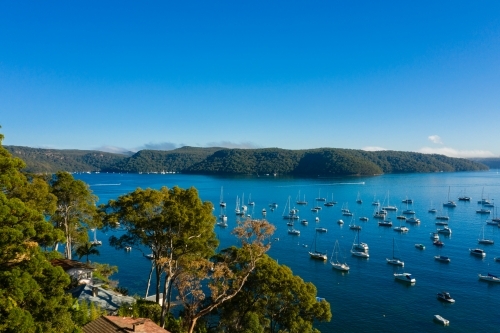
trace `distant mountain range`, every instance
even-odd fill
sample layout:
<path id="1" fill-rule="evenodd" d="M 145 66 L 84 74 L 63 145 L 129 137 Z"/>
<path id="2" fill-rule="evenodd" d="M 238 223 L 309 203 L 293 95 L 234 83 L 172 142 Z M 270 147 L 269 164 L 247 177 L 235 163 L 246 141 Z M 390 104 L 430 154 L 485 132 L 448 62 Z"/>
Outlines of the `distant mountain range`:
<path id="1" fill-rule="evenodd" d="M 15 156 L 25 160 L 26 166 L 25 171 L 35 173 L 53 173 L 61 170 L 71 172 L 104 172 L 127 173 L 170 172 L 194 174 L 227 175 L 258 175 L 271 174 L 301 176 L 324 176 L 369 175 L 388 173 L 410 173 L 467 171 L 486 170 L 500 166 L 500 159 L 480 159 L 472 160 L 460 158 L 453 158 L 442 155 L 395 151 L 380 151 L 372 152 L 359 150 L 332 148 L 325 148 L 302 150 L 288 150 L 276 148 L 252 149 L 230 149 L 217 147 L 203 148 L 188 146 L 168 151 L 142 150 L 132 155 L 119 154 L 88 150 L 67 150 L 45 149 L 16 146 L 3 146 Z"/>

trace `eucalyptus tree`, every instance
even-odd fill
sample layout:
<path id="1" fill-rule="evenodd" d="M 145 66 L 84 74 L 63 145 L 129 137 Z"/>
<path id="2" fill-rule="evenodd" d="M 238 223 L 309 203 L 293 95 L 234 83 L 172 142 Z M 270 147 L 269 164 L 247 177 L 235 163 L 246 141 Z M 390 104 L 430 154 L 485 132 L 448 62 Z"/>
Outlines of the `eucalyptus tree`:
<path id="1" fill-rule="evenodd" d="M 174 282 L 178 294 L 178 298 L 184 307 L 184 324 L 189 333 L 193 333 L 199 319 L 209 314 L 223 304 L 237 296 L 242 290 L 251 274 L 257 266 L 258 262 L 262 260 L 271 246 L 271 237 L 275 229 L 274 225 L 265 220 L 256 220 L 248 219 L 240 222 L 233 232 L 241 246 L 238 248 L 233 246 L 222 251 L 210 260 L 203 258 L 193 258 L 183 263 L 181 272 Z"/>
<path id="2" fill-rule="evenodd" d="M 57 199 L 57 207 L 55 212 L 50 218 L 56 228 L 62 230 L 65 236 L 65 249 L 64 254 L 66 258 L 71 259 L 73 247 L 74 243 L 80 244 L 88 241 L 88 229 L 96 227 L 100 225 L 96 207 L 97 198 L 92 192 L 87 184 L 80 180 L 75 180 L 72 175 L 66 172 L 57 172 L 49 181 L 51 188 L 51 193 L 55 195 Z M 59 243 L 55 243 L 54 249 L 57 250 Z"/>
<path id="3" fill-rule="evenodd" d="M 152 264 L 148 280 L 147 295 L 153 271 L 155 273 L 155 279 L 156 301 L 159 302 L 162 276 L 164 273 L 162 313 L 162 326 L 170 305 L 171 284 L 178 274 L 182 263 L 199 258 L 208 258 L 212 256 L 218 244 L 214 230 L 216 219 L 212 212 L 214 206 L 209 202 L 202 202 L 195 187 L 187 189 L 162 187 L 158 190 L 137 188 L 134 192 L 121 196 L 116 200 L 110 200 L 107 205 L 100 206 L 106 226 L 113 228 L 118 226 L 126 231 L 121 237 L 110 236 L 110 244 L 117 249 L 122 249 L 130 247 L 151 255 Z"/>
<path id="4" fill-rule="evenodd" d="M 223 331 L 238 332 L 245 332 L 247 327 L 252 323 L 258 322 L 260 327 L 266 332 L 272 333 L 285 332 L 320 332 L 312 325 L 318 321 L 330 321 L 332 316 L 329 303 L 325 300 L 318 301 L 316 288 L 312 283 L 303 281 L 299 276 L 295 276 L 289 267 L 279 264 L 273 259 L 267 255 L 258 263 L 256 268 L 249 277 L 247 282 L 238 295 L 228 302 L 222 305 L 216 315 L 219 328 Z"/>
<path id="5" fill-rule="evenodd" d="M 47 202 L 51 202 L 48 193 L 48 184 L 38 181 L 32 181 L 21 172 L 25 165 L 23 161 L 10 155 L 2 146 L 3 135 L 0 134 L 0 315 L 0 332 L 72 332 L 77 329 L 71 318 L 70 308 L 72 304 L 71 297 L 65 293 L 64 288 L 69 285 L 70 280 L 68 275 L 60 268 L 53 267 L 47 258 L 48 254 L 42 251 L 39 245 L 39 240 L 56 239 L 61 239 L 62 234 L 46 221 L 43 214 L 47 211 Z"/>

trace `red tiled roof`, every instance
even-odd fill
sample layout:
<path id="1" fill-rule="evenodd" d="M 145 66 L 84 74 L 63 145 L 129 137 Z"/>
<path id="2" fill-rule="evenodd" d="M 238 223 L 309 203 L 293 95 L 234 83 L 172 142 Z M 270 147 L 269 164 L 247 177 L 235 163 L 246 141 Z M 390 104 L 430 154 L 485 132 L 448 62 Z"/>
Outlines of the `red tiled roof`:
<path id="1" fill-rule="evenodd" d="M 170 332 L 162 328 L 149 319 L 145 318 L 138 318 L 114 316 L 103 316 L 89 323 L 82 327 L 84 333 L 128 333 L 132 332 L 153 333 L 170 333 Z M 134 332 L 134 324 L 137 324 L 136 329 Z"/>

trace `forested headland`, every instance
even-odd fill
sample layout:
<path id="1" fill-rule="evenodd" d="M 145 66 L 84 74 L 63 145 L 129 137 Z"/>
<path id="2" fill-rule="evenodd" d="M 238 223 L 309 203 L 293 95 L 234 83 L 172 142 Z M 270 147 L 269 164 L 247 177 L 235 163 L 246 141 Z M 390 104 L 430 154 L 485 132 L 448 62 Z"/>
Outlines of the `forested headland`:
<path id="1" fill-rule="evenodd" d="M 35 173 L 54 173 L 61 170 L 69 172 L 105 172 L 128 173 L 169 172 L 192 174 L 221 175 L 262 175 L 271 174 L 295 176 L 325 176 L 370 175 L 393 173 L 417 173 L 440 172 L 471 171 L 488 170 L 489 159 L 474 160 L 448 157 L 443 155 L 396 151 L 369 151 L 334 148 L 324 148 L 301 150 L 290 150 L 275 148 L 249 149 L 229 149 L 217 147 L 206 148 L 192 147 L 184 147 L 169 151 L 143 150 L 131 155 L 127 155 L 85 150 L 65 150 L 33 148 L 16 146 L 4 146 L 10 153 L 24 160 L 26 164 L 25 171 Z"/>

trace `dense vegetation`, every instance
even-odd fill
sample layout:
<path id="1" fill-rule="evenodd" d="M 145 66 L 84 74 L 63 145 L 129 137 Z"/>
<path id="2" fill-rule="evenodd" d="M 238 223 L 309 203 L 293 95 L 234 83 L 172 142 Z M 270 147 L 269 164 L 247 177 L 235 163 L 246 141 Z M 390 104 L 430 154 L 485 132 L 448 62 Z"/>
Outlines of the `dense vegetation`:
<path id="1" fill-rule="evenodd" d="M 6 147 L 13 155 L 24 159 L 27 164 L 26 172 L 55 172 L 61 170 L 70 172 L 87 171 L 139 173 L 140 172 L 171 172 L 196 174 L 243 175 L 260 175 L 271 174 L 301 176 L 324 176 L 369 175 L 387 173 L 446 172 L 487 170 L 488 166 L 472 160 L 448 157 L 443 155 L 393 151 L 383 151 L 371 152 L 359 150 L 331 148 L 325 148 L 305 150 L 288 150 L 276 148 L 254 149 L 238 149 L 185 147 L 169 151 L 142 150 L 131 156 L 92 151 L 36 149 L 10 146 Z"/>
<path id="2" fill-rule="evenodd" d="M 500 169 L 500 158 L 475 158 L 471 160 L 473 160 L 476 162 L 481 163 L 489 167 L 489 168 Z"/>
<path id="3" fill-rule="evenodd" d="M 124 225 L 127 231 L 119 237 L 110 237 L 110 244 L 116 248 L 133 247 L 140 251 L 147 247 L 153 254 L 149 281 L 154 269 L 157 300 L 161 291 L 165 296 L 161 305 L 140 302 L 135 306 L 121 309 L 120 314 L 141 314 L 150 317 L 174 333 L 229 332 L 320 332 L 314 328 L 314 322 L 331 320 L 330 304 L 325 300 L 318 301 L 314 285 L 294 276 L 289 268 L 279 265 L 267 255 L 275 227 L 266 220 L 242 220 L 232 231 L 238 246 L 219 250 L 214 230 L 217 221 L 212 213 L 213 203 L 201 201 L 195 188 L 184 190 L 177 187 L 157 190 L 139 189 L 95 208 L 96 198 L 85 183 L 62 171 L 47 175 L 26 174 L 20 171 L 26 167 L 22 160 L 11 155 L 1 144 L 4 136 L 0 135 L 0 245 L 0 332 L 79 332 L 82 325 L 100 315 L 102 311 L 85 302 L 75 303 L 67 292 L 75 282 L 59 267 L 51 266 L 50 259 L 63 257 L 71 259 L 73 252 L 80 258 L 100 253 L 88 240 L 88 228 L 114 228 Z M 173 292 L 182 310 L 174 314 L 170 307 Z M 114 269 L 108 265 L 100 265 L 100 276 L 109 276 Z M 64 254 L 58 251 L 58 244 L 65 244 Z M 230 320 L 234 314 L 243 316 L 238 321 Z M 214 316 L 225 321 L 210 321 L 209 317 Z M 240 306 L 239 314 L 233 311 Z M 290 292 L 284 293 L 283 286 Z"/>

